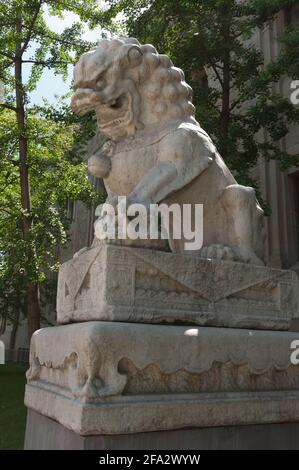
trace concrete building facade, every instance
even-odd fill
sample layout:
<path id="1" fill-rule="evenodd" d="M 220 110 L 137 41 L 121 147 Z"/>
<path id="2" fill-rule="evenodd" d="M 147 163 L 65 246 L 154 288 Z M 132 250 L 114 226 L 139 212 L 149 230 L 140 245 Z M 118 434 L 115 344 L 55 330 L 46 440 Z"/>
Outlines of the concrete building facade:
<path id="1" fill-rule="evenodd" d="M 281 172 L 277 161 L 267 162 L 263 160 L 258 164 L 257 174 L 264 199 L 270 205 L 271 215 L 266 218 L 267 232 L 266 245 L 267 262 L 270 266 L 280 268 L 295 268 L 299 273 L 299 167 L 292 168 L 285 172 Z M 299 24 L 299 2 L 294 6 L 281 11 L 276 20 L 268 26 L 256 32 L 255 41 L 263 53 L 266 63 L 273 61 L 277 56 L 282 46 L 277 39 L 291 22 Z M 293 126 L 287 136 L 280 142 L 281 150 L 285 150 L 290 154 L 299 156 L 299 126 Z M 273 92 L 290 99 L 293 91 L 289 77 L 283 77 L 277 85 L 273 87 Z M 266 142 L 268 137 L 265 132 L 262 138 Z"/>

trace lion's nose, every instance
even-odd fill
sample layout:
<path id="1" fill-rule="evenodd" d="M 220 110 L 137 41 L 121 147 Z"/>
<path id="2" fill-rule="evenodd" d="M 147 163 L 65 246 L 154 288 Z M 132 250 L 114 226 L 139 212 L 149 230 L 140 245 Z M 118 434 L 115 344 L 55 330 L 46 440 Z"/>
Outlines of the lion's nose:
<path id="1" fill-rule="evenodd" d="M 88 88 L 78 88 L 72 97 L 71 102 L 71 107 L 74 112 L 82 115 L 92 110 L 102 102 L 101 98 L 99 93 L 92 89 Z"/>

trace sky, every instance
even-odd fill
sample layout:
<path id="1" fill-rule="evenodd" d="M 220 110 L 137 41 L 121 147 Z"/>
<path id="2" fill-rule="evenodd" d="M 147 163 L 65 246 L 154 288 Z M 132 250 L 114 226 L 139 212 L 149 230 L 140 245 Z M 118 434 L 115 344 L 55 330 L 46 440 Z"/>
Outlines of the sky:
<path id="1" fill-rule="evenodd" d="M 51 70 L 45 69 L 35 91 L 30 94 L 30 105 L 38 105 L 43 103 L 43 99 L 47 100 L 51 103 L 55 103 L 60 96 L 62 96 L 68 92 L 71 83 L 73 71 L 73 66 L 70 65 L 68 77 L 66 82 L 64 82 L 61 76 L 56 76 Z M 79 21 L 79 17 L 75 14 L 71 12 L 66 12 L 63 20 L 57 17 L 51 16 L 46 13 L 45 16 L 47 24 L 54 32 L 61 33 L 66 27 L 70 27 L 74 23 Z M 100 39 L 101 28 L 97 28 L 92 31 L 86 28 L 84 33 L 83 38 L 89 41 L 94 42 Z M 30 64 L 24 64 L 24 75 L 25 81 L 28 76 L 30 71 Z"/>

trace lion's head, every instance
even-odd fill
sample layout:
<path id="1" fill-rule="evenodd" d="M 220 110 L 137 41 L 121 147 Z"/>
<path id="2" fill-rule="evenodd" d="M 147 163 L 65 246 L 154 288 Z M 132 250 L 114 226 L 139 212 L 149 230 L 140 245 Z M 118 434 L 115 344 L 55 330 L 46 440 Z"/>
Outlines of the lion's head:
<path id="1" fill-rule="evenodd" d="M 183 71 L 175 67 L 168 56 L 159 54 L 152 45 L 142 45 L 135 39 L 122 39 L 102 40 L 96 49 L 84 54 L 75 66 L 74 75 L 74 85 L 75 93 L 72 99 L 72 108 L 74 112 L 82 115 L 94 109 L 97 115 L 99 129 L 111 139 L 117 141 L 134 134 L 135 132 L 153 124 L 167 122 L 173 120 L 184 120 L 193 119 L 195 108 L 191 102 L 192 96 L 192 89 L 185 81 Z"/>

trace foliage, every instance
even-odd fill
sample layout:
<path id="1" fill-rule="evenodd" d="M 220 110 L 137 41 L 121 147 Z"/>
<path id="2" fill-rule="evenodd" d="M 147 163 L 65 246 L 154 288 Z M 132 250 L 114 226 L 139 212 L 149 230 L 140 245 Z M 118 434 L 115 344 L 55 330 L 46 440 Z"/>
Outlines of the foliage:
<path id="1" fill-rule="evenodd" d="M 16 116 L 11 110 L 0 111 L 0 139 L 1 143 L 0 180 L 1 189 L 0 202 L 0 316 L 6 316 L 11 322 L 20 308 L 24 312 L 24 294 L 28 281 L 37 280 L 41 283 L 45 281 L 47 273 L 57 269 L 57 247 L 67 242 L 67 231 L 70 222 L 67 211 L 67 200 L 80 200 L 88 204 L 98 200 L 101 196 L 96 194 L 86 175 L 86 167 L 77 154 L 73 154 L 79 124 L 66 124 L 63 120 L 59 121 L 46 117 L 42 112 L 35 109 L 29 109 L 27 114 L 28 162 L 30 169 L 33 223 L 29 240 L 24 240 L 22 228 L 23 209 L 21 205 L 18 162 Z M 35 259 L 31 260 L 32 246 L 34 247 Z"/>
<path id="2" fill-rule="evenodd" d="M 297 0 L 245 0 L 241 2 L 237 0 L 176 0 L 109 0 L 110 8 L 106 13 L 107 17 L 114 17 L 118 12 L 123 11 L 129 36 L 136 37 L 142 42 L 154 44 L 160 52 L 168 54 L 176 65 L 184 70 L 188 81 L 194 90 L 194 103 L 197 109 L 197 119 L 215 140 L 222 155 L 236 174 L 239 182 L 246 184 L 255 184 L 251 177 L 252 169 L 260 158 L 279 160 L 282 171 L 293 165 L 298 165 L 298 157 L 287 154 L 278 143 L 288 134 L 291 124 L 299 122 L 299 111 L 295 109 L 288 97 L 284 98 L 275 91 L 281 77 L 288 75 L 294 79 L 299 77 L 299 29 L 297 24 L 289 24 L 280 40 L 284 46 L 275 60 L 267 64 L 261 51 L 254 45 L 252 38 L 258 28 L 262 28 L 271 23 L 276 14 L 284 8 L 290 8 Z M 265 132 L 267 138 L 265 144 L 260 138 L 260 132 Z M 209 81 L 205 77 L 206 71 Z"/>
<path id="3" fill-rule="evenodd" d="M 14 364 L 8 364 L 4 365 L 0 365 L 0 441 L 0 450 L 24 449 L 24 440 L 26 420 L 26 408 L 24 404 L 25 376 L 25 367 Z"/>
<path id="4" fill-rule="evenodd" d="M 65 242 L 70 221 L 67 215 L 67 201 L 79 199 L 89 204 L 99 199 L 87 177 L 85 165 L 78 150 L 80 145 L 90 137 L 94 124 L 92 119 L 88 117 L 84 120 L 73 119 L 64 109 L 54 110 L 47 103 L 40 108 L 30 106 L 30 93 L 35 89 L 45 67 L 66 78 L 70 67 L 82 53 L 95 45 L 82 39 L 83 27 L 87 25 L 94 27 L 103 24 L 102 11 L 97 0 L 0 0 L 0 81 L 4 86 L 4 95 L 0 107 L 0 315 L 12 322 L 17 321 L 20 311 L 32 319 L 28 336 L 38 327 L 40 314 L 39 286 L 45 282 L 47 273 L 57 269 L 57 247 Z M 47 26 L 47 15 L 63 16 L 66 11 L 78 14 L 78 21 L 58 34 Z M 29 79 L 24 79 L 24 66 L 30 67 Z"/>

